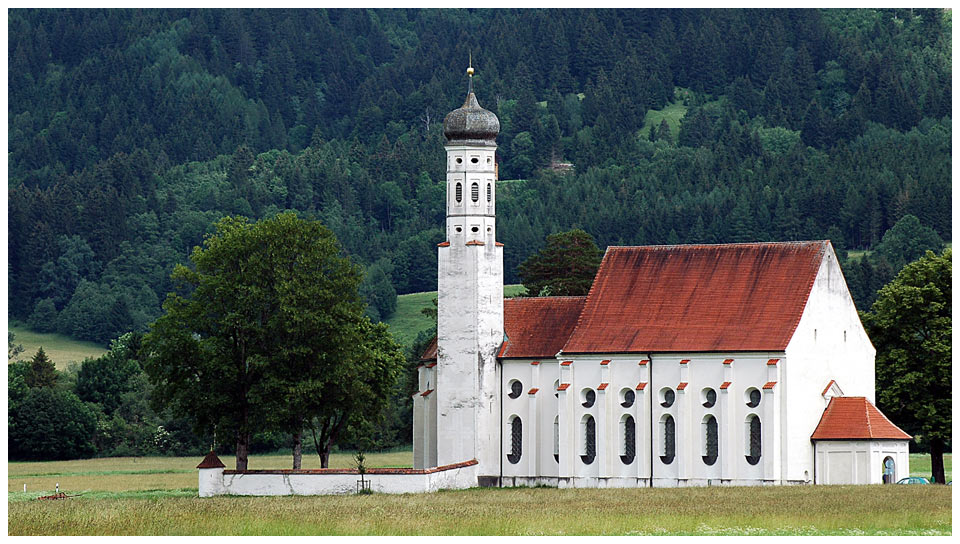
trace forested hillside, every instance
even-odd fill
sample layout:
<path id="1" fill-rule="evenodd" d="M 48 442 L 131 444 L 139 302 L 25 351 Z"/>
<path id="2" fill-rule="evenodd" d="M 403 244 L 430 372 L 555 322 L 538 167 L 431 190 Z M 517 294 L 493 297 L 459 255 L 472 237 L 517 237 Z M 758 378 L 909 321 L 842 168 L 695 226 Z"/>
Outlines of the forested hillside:
<path id="1" fill-rule="evenodd" d="M 919 245 L 935 249 L 951 236 L 951 14 L 943 10 L 10 10 L 8 14 L 9 313 L 39 331 L 55 331 L 104 344 L 128 330 L 144 330 L 159 314 L 174 263 L 182 263 L 220 216 L 238 214 L 260 219 L 287 209 L 323 220 L 367 272 L 363 290 L 376 319 L 392 313 L 397 294 L 436 289 L 436 243 L 443 240 L 443 115 L 461 104 L 466 90 L 465 66 L 471 52 L 479 101 L 500 117 L 498 238 L 505 244 L 506 282 L 517 283 L 516 266 L 544 245 L 547 234 L 578 227 L 593 235 L 599 246 L 830 238 L 839 249 L 870 249 L 869 257 L 844 262 L 845 274 L 861 310 Z M 678 125 L 653 114 L 665 109 L 684 113 Z"/>

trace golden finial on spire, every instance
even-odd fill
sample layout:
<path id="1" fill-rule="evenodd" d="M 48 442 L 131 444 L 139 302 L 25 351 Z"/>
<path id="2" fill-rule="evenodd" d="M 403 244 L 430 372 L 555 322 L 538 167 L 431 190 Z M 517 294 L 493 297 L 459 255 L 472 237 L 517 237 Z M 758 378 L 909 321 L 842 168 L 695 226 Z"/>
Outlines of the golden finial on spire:
<path id="1" fill-rule="evenodd" d="M 469 55 L 469 65 L 467 70 L 467 74 L 468 76 L 472 77 L 474 73 L 474 69 L 472 66 L 472 50 Z"/>

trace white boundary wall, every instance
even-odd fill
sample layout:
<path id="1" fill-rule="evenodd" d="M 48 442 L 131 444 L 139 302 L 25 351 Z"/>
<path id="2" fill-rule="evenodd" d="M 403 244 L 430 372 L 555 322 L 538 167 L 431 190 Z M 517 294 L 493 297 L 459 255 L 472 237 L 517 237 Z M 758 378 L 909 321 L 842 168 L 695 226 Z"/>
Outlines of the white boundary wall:
<path id="1" fill-rule="evenodd" d="M 351 494 L 357 492 L 357 482 L 361 479 L 356 470 L 331 469 L 309 470 L 267 470 L 245 471 L 226 470 L 222 468 L 199 468 L 199 497 L 223 495 L 258 496 Z M 477 486 L 477 460 L 425 470 L 405 469 L 368 469 L 364 477 L 373 492 L 394 494 L 431 492 L 443 489 L 463 489 Z"/>

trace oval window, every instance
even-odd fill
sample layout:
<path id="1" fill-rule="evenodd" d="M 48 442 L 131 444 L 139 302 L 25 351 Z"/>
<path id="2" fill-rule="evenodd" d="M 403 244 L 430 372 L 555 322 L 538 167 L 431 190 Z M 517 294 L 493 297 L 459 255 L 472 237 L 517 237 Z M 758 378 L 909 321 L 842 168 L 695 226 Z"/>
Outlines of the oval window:
<path id="1" fill-rule="evenodd" d="M 508 396 L 514 399 L 518 398 L 522 393 L 522 383 L 518 380 L 513 380 L 510 384 L 510 392 Z"/>
<path id="2" fill-rule="evenodd" d="M 675 398 L 675 394 L 673 390 L 666 387 L 662 392 L 661 406 L 667 408 L 673 405 Z"/>
<path id="3" fill-rule="evenodd" d="M 711 388 L 706 388 L 703 392 L 703 403 L 702 405 L 706 408 L 710 408 L 714 406 L 716 402 L 717 395 L 715 390 Z"/>
<path id="4" fill-rule="evenodd" d="M 628 408 L 634 404 L 635 400 L 635 394 L 633 390 L 629 389 L 624 389 L 622 395 L 621 407 Z"/>
<path id="5" fill-rule="evenodd" d="M 590 389 L 585 389 L 583 393 L 583 397 L 582 406 L 586 408 L 590 408 L 594 405 L 596 398 L 596 394 L 594 390 Z"/>
<path id="6" fill-rule="evenodd" d="M 748 392 L 747 406 L 752 408 L 756 407 L 760 404 L 761 400 L 761 395 L 760 391 L 752 387 Z"/>

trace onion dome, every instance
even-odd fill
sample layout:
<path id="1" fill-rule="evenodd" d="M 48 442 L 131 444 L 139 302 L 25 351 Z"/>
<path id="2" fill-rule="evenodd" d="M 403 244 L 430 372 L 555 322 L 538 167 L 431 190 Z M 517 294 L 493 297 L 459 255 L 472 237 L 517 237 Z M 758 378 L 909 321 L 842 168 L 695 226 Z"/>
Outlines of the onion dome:
<path id="1" fill-rule="evenodd" d="M 500 127 L 499 120 L 494 113 L 481 107 L 472 89 L 472 79 L 473 69 L 471 65 L 467 72 L 470 79 L 470 87 L 464 105 L 448 113 L 444 120 L 443 129 L 448 145 L 472 145 L 495 146 Z"/>

